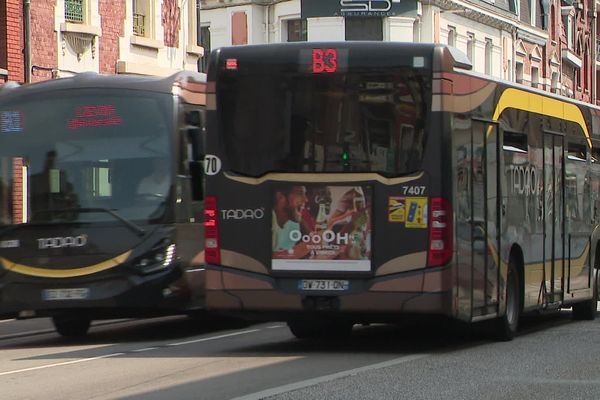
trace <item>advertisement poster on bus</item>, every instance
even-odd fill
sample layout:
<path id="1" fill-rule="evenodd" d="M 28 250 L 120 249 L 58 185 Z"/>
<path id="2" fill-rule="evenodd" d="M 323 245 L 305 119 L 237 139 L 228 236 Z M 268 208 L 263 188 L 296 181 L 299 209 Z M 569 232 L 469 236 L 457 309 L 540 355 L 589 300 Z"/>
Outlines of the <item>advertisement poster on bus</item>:
<path id="1" fill-rule="evenodd" d="M 344 186 L 317 184 L 276 183 L 273 189 L 272 222 L 272 270 L 307 271 L 369 271 L 371 267 L 372 195 L 370 186 Z"/>

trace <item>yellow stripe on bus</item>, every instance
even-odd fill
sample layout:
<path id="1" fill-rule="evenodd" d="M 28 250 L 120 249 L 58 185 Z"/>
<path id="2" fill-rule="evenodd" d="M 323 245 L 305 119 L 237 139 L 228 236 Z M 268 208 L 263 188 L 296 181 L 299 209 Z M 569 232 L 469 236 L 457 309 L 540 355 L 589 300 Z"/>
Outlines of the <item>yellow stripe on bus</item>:
<path id="1" fill-rule="evenodd" d="M 582 128 L 590 148 L 592 148 L 591 138 L 583 115 L 580 109 L 577 105 L 566 102 L 539 94 L 513 88 L 507 88 L 501 95 L 493 115 L 493 121 L 497 121 L 504 110 L 510 108 L 527 111 L 543 115 L 550 116 L 576 123 Z"/>
<path id="2" fill-rule="evenodd" d="M 88 275 L 115 267 L 123 263 L 128 258 L 131 253 L 131 250 L 128 251 L 108 260 L 93 265 L 70 269 L 63 269 L 41 268 L 15 263 L 3 257 L 0 257 L 0 263 L 8 270 L 25 275 L 50 278 L 67 278 Z"/>

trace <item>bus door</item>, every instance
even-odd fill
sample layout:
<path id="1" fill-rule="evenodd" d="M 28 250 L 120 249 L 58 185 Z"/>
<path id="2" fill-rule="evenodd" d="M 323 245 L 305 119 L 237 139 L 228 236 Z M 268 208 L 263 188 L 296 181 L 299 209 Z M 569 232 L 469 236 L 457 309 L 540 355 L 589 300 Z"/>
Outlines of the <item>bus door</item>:
<path id="1" fill-rule="evenodd" d="M 501 208 L 500 163 L 499 125 L 492 121 L 473 119 L 472 124 L 471 144 L 472 164 L 470 180 L 471 212 L 470 219 L 472 268 L 471 269 L 471 279 L 472 317 L 482 316 L 497 312 L 499 285 L 499 260 L 500 238 Z"/>
<path id="2" fill-rule="evenodd" d="M 543 253 L 543 284 L 544 305 L 548 306 L 562 301 L 564 268 L 564 216 L 563 212 L 564 200 L 564 185 L 562 184 L 564 175 L 564 135 L 558 132 L 544 131 L 543 140 L 543 176 L 544 180 L 543 191 L 544 202 L 543 207 L 544 230 Z"/>

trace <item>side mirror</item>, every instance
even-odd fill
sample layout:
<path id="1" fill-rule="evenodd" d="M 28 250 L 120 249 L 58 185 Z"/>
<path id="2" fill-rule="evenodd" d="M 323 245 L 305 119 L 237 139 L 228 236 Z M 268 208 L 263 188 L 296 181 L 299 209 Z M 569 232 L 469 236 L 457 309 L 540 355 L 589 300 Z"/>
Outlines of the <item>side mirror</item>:
<path id="1" fill-rule="evenodd" d="M 204 126 L 204 115 L 203 111 L 199 110 L 191 110 L 186 112 L 185 113 L 185 123 L 188 125 L 194 126 L 196 127 L 200 127 Z"/>
<path id="2" fill-rule="evenodd" d="M 192 198 L 194 201 L 198 201 L 203 200 L 204 195 L 203 191 L 204 181 L 204 166 L 202 161 L 189 161 L 189 167 L 191 178 L 191 184 Z"/>

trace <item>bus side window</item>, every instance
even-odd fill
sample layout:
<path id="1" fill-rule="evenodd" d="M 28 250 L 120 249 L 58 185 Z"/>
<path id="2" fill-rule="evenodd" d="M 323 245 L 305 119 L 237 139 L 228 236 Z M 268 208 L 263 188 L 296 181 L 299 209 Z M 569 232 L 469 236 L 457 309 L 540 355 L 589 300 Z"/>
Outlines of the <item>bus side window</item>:
<path id="1" fill-rule="evenodd" d="M 185 114 L 186 131 L 188 143 L 191 147 L 191 161 L 202 161 L 204 154 L 204 142 L 203 138 L 204 118 L 204 111 L 196 109 L 190 111 L 186 111 Z"/>
<path id="2" fill-rule="evenodd" d="M 592 211 L 592 218 L 595 223 L 600 222 L 600 149 L 596 147 L 599 144 L 595 143 L 592 149 L 591 154 L 590 190 Z"/>
<path id="3" fill-rule="evenodd" d="M 584 193 L 590 190 L 585 188 L 586 183 L 589 179 L 586 177 L 587 163 L 587 146 L 580 143 L 569 142 L 567 148 L 567 154 L 565 168 L 565 194 L 567 218 L 571 221 L 589 221 L 589 202 L 585 197 Z"/>
<path id="4" fill-rule="evenodd" d="M 191 178 L 192 201 L 203 201 L 204 171 L 203 165 L 204 153 L 204 110 L 194 109 L 185 112 L 185 126 L 184 130 L 185 138 L 188 148 L 187 152 L 189 173 Z"/>

